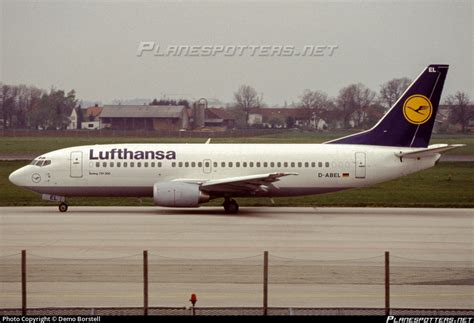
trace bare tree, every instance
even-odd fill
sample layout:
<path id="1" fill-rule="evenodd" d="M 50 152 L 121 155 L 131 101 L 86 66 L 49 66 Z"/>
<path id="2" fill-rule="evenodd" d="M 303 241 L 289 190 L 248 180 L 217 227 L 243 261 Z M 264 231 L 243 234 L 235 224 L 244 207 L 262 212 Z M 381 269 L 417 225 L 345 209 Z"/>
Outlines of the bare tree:
<path id="1" fill-rule="evenodd" d="M 378 96 L 380 102 L 384 108 L 389 109 L 403 93 L 407 89 L 411 82 L 411 80 L 405 77 L 403 78 L 396 78 L 389 81 L 381 85 L 381 88 L 379 94 L 379 98 Z"/>
<path id="2" fill-rule="evenodd" d="M 321 118 L 323 113 L 333 107 L 333 99 L 329 98 L 327 94 L 321 91 L 313 91 L 306 89 L 300 97 L 299 106 L 303 108 L 311 110 L 311 121 L 316 125 Z"/>
<path id="3" fill-rule="evenodd" d="M 474 105 L 470 105 L 470 100 L 467 94 L 461 91 L 457 91 L 454 95 L 450 95 L 445 99 L 445 104 L 449 106 L 449 122 L 453 124 L 460 124 L 462 132 L 466 132 L 470 121 L 474 118 Z"/>
<path id="4" fill-rule="evenodd" d="M 357 129 L 367 123 L 368 109 L 374 102 L 376 93 L 360 83 L 357 84 L 352 84 L 341 89 L 337 101 L 338 106 L 343 110 L 344 125 L 346 128 L 350 128 L 350 122 L 352 121 Z"/>
<path id="5" fill-rule="evenodd" d="M 238 90 L 234 94 L 234 100 L 235 98 L 237 108 L 243 110 L 245 114 L 245 123 L 248 127 L 249 118 L 249 114 L 251 109 L 260 107 L 262 103 L 262 99 L 254 88 L 248 85 L 241 85 Z"/>

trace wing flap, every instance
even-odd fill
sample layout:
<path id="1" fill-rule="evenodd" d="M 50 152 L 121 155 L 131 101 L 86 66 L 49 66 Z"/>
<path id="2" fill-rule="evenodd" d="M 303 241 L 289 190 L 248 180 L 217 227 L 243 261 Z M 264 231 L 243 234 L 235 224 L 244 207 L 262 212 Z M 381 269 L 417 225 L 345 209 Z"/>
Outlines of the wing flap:
<path id="1" fill-rule="evenodd" d="M 259 190 L 263 186 L 279 181 L 281 177 L 292 175 L 299 175 L 296 173 L 287 173 L 281 172 L 279 173 L 270 173 L 236 177 L 219 179 L 215 180 L 211 180 L 206 182 L 201 185 L 201 190 L 208 192 L 239 192 L 244 191 L 246 192 Z"/>

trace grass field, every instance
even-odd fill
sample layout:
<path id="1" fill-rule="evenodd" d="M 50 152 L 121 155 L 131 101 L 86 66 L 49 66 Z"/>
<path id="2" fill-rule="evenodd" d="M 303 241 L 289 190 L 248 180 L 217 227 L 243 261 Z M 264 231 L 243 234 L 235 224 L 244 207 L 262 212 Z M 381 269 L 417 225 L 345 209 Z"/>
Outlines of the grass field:
<path id="1" fill-rule="evenodd" d="M 446 162 L 439 164 L 435 167 L 409 176 L 368 188 L 350 190 L 337 193 L 294 198 L 274 198 L 275 206 L 368 206 L 391 207 L 474 207 L 474 163 L 452 163 Z M 8 175 L 16 169 L 26 164 L 25 162 L 11 161 L 2 161 L 0 165 L 0 206 L 22 206 L 55 205 L 49 202 L 42 201 L 40 195 L 17 187 L 8 182 Z M 99 205 L 103 206 L 114 205 L 148 206 L 153 205 L 152 198 L 70 198 L 69 202 L 71 206 L 78 205 Z M 243 198 L 238 200 L 241 206 L 273 206 L 271 200 L 267 198 Z M 223 200 L 215 200 L 206 205 L 220 205 Z"/>
<path id="2" fill-rule="evenodd" d="M 151 138 L 129 137 L 0 137 L 0 153 L 35 153 L 40 154 L 62 148 L 73 146 L 114 143 L 204 143 L 207 138 L 187 138 L 169 137 Z M 253 137 L 227 138 L 216 138 L 211 141 L 214 143 L 321 143 L 341 136 L 345 134 L 333 134 L 291 131 L 278 134 Z M 441 143 L 465 143 L 467 146 L 456 149 L 446 153 L 453 155 L 474 155 L 474 135 L 434 135 L 430 144 Z"/>

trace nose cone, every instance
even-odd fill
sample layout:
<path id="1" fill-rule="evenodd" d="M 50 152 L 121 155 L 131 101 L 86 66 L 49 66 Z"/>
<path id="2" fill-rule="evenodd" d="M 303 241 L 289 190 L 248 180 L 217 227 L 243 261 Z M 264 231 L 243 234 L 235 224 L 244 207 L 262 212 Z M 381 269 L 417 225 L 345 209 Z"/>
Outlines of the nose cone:
<path id="1" fill-rule="evenodd" d="M 21 175 L 23 172 L 23 168 L 22 168 L 12 172 L 9 176 L 9 181 L 15 185 L 20 186 L 21 186 L 22 177 Z"/>

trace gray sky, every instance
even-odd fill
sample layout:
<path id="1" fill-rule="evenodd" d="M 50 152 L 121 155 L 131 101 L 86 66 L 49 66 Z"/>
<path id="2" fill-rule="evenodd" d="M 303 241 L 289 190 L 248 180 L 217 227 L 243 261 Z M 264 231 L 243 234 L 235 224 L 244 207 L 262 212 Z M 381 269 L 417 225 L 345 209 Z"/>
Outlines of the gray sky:
<path id="1" fill-rule="evenodd" d="M 172 2 L 50 1 L 17 1 L 1 0 L 0 49 L 0 81 L 10 84 L 28 84 L 47 89 L 53 86 L 67 90 L 74 88 L 81 99 L 109 101 L 113 99 L 158 98 L 163 94 L 188 93 L 193 97 L 217 98 L 231 102 L 235 90 L 242 84 L 253 85 L 264 97 L 264 101 L 271 105 L 296 101 L 305 88 L 324 91 L 336 96 L 340 88 L 351 83 L 361 82 L 378 92 L 380 84 L 392 78 L 406 76 L 413 79 L 430 63 L 451 64 L 443 96 L 458 90 L 466 91 L 473 100 L 473 1 L 409 1 L 393 2 L 383 1 L 319 2 L 269 1 Z M 155 41 L 163 47 L 170 45 L 293 45 L 297 50 L 307 45 L 338 45 L 333 56 L 256 57 L 248 55 L 229 57 L 218 55 L 214 57 L 157 57 L 145 52 L 140 58 L 136 54 L 140 41 Z"/>

